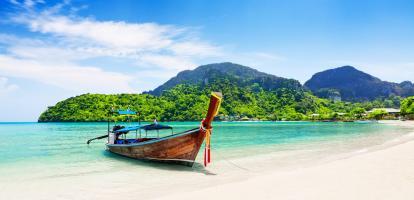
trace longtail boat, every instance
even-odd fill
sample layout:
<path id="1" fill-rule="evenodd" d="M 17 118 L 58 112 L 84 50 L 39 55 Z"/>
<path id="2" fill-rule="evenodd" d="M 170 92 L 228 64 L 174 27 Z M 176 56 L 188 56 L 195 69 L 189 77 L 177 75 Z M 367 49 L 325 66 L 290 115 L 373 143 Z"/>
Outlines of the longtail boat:
<path id="1" fill-rule="evenodd" d="M 109 129 L 109 123 L 108 126 L 108 134 L 94 139 L 108 138 L 107 148 L 110 152 L 135 159 L 156 161 L 180 164 L 191 166 L 193 165 L 204 140 L 206 141 L 204 152 L 204 165 L 207 166 L 207 164 L 211 162 L 210 153 L 210 140 L 212 128 L 211 124 L 214 118 L 218 113 L 219 107 L 222 100 L 222 94 L 214 91 L 211 95 L 209 106 L 205 119 L 203 119 L 199 127 L 178 133 L 173 133 L 170 135 L 162 137 L 147 137 L 147 133 L 143 138 L 140 130 L 145 130 L 145 132 L 153 130 L 172 129 L 172 127 L 156 123 L 144 126 L 139 125 L 131 127 L 126 127 L 114 126 L 112 130 Z M 134 130 L 139 131 L 139 137 L 132 139 L 119 139 L 120 135 L 127 133 Z M 121 113 L 134 114 L 135 112 L 127 110 Z"/>

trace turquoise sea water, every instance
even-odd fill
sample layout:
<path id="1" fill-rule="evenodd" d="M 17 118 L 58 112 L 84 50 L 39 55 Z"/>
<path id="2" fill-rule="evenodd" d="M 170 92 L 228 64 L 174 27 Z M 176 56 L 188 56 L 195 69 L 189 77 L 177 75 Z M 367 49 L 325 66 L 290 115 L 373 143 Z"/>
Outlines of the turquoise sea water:
<path id="1" fill-rule="evenodd" d="M 399 137 L 410 131 L 406 128 L 375 123 L 334 123 L 312 122 L 215 122 L 212 139 L 213 151 L 213 162 L 232 162 L 249 169 L 248 162 L 241 161 L 258 156 L 277 155 L 267 159 L 278 159 L 277 165 L 283 165 L 291 163 L 300 163 L 300 161 L 326 157 L 337 154 L 353 152 L 369 147 L 382 144 Z M 107 123 L 0 123 L 0 181 L 11 180 L 27 180 L 70 175 L 79 175 L 93 173 L 97 173 L 113 168 L 131 167 L 145 171 L 157 166 L 158 164 L 134 161 L 111 154 L 105 150 L 105 139 L 96 141 L 86 146 L 87 139 L 106 134 Z M 166 124 L 173 126 L 175 133 L 199 126 L 199 122 L 175 122 Z M 198 155 L 197 161 L 201 163 L 202 155 Z M 161 133 L 166 135 L 171 132 Z"/>

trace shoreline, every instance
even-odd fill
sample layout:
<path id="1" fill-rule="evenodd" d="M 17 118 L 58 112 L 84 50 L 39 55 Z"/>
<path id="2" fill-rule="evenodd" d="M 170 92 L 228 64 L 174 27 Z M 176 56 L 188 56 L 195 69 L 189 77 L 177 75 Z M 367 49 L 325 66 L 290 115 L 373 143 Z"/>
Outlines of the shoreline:
<path id="1" fill-rule="evenodd" d="M 288 170 L 275 169 L 264 174 L 252 174 L 239 180 L 235 180 L 217 185 L 213 183 L 203 189 L 199 189 L 189 192 L 180 192 L 170 195 L 157 198 L 155 199 L 192 199 L 195 197 L 203 199 L 219 198 L 228 199 L 310 199 L 321 200 L 342 199 L 346 200 L 353 199 L 408 199 L 414 199 L 414 159 L 414 121 L 378 121 L 381 123 L 395 126 L 408 127 L 412 130 L 403 138 L 399 138 L 366 151 L 336 159 L 304 167 Z"/>

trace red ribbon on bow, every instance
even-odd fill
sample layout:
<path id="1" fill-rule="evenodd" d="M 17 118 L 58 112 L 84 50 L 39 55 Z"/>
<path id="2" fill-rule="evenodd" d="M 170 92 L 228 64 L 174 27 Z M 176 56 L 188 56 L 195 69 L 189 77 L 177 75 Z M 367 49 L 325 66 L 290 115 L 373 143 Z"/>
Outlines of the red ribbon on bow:
<path id="1" fill-rule="evenodd" d="M 205 141 L 204 158 L 204 166 L 207 166 L 211 161 L 211 135 L 212 131 L 211 128 L 205 128 L 203 125 L 204 120 L 202 120 L 200 128 L 201 131 L 205 132 Z"/>

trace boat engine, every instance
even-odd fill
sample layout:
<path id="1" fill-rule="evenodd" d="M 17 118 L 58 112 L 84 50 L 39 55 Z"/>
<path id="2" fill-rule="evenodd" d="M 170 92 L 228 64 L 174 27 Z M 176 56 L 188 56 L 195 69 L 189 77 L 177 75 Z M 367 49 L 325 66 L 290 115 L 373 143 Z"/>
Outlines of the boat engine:
<path id="1" fill-rule="evenodd" d="M 114 126 L 113 126 L 112 130 L 109 134 L 108 139 L 108 143 L 111 144 L 115 144 L 115 142 L 118 138 L 119 135 L 123 133 L 124 132 L 115 133 L 113 132 L 124 128 L 126 127 L 120 125 L 116 125 Z"/>

